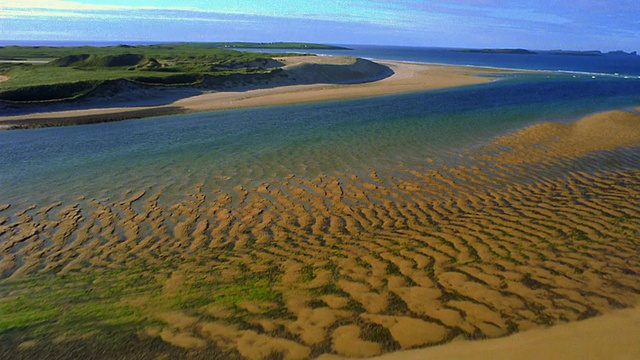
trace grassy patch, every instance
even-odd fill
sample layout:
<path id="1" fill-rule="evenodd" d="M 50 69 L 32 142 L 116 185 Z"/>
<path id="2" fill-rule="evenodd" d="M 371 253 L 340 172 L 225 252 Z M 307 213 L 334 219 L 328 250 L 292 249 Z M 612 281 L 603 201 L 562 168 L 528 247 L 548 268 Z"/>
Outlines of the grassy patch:
<path id="1" fill-rule="evenodd" d="M 0 59 L 45 59 L 50 61 L 44 64 L 30 64 L 26 63 L 10 64 L 0 64 L 0 72 L 8 76 L 8 80 L 0 83 L 0 100 L 16 102 L 53 101 L 76 99 L 107 81 L 126 80 L 152 86 L 180 86 L 201 84 L 206 77 L 213 78 L 221 77 L 221 82 L 229 81 L 231 75 L 262 75 L 271 73 L 278 65 L 271 57 L 287 55 L 243 52 L 226 49 L 220 44 L 196 44 L 184 43 L 142 46 L 82 47 L 22 47 L 16 46 L 0 47 Z"/>

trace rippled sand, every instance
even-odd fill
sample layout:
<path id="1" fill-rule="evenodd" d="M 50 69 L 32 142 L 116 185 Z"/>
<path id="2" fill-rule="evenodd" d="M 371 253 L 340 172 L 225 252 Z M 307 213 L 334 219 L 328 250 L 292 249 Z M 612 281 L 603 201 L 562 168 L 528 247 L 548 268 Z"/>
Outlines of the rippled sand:
<path id="1" fill-rule="evenodd" d="M 30 207 L 0 206 L 1 295 L 4 299 L 29 295 L 10 287 L 21 279 L 47 275 L 95 274 L 88 286 L 99 288 L 114 269 L 143 269 L 134 275 L 149 282 L 153 292 L 114 291 L 113 296 L 144 315 L 153 324 L 129 329 L 152 356 L 166 353 L 155 340 L 182 349 L 184 356 L 300 359 L 334 355 L 362 357 L 447 343 L 455 338 L 477 339 L 496 338 L 531 329 L 580 320 L 639 304 L 640 175 L 640 115 L 620 110 L 594 115 L 569 125 L 539 124 L 496 140 L 495 144 L 472 153 L 462 165 L 429 171 L 399 170 L 397 176 L 383 177 L 372 168 L 368 175 L 326 174 L 313 178 L 288 177 L 249 188 L 229 183 L 229 190 L 206 191 L 204 186 L 186 190 L 183 202 L 163 203 L 161 188 L 135 189 L 116 199 L 79 199 L 77 203 L 38 204 Z M 64 353 L 65 338 L 56 342 L 44 336 L 32 344 L 30 338 L 12 342 L 4 353 L 30 355 L 41 346 Z M 96 331 L 81 340 L 91 342 Z"/>

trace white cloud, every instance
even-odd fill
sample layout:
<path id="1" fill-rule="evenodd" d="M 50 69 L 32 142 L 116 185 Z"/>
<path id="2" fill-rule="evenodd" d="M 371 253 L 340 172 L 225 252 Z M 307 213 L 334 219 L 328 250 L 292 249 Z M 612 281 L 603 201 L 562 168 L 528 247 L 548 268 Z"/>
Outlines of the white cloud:
<path id="1" fill-rule="evenodd" d="M 10 10 L 64 10 L 76 12 L 97 11 L 139 10 L 171 10 L 194 11 L 198 11 L 198 9 L 190 7 L 164 7 L 142 6 L 108 5 L 94 4 L 90 4 L 73 1 L 55 0 L 0 0 L 0 9 L 3 12 Z"/>

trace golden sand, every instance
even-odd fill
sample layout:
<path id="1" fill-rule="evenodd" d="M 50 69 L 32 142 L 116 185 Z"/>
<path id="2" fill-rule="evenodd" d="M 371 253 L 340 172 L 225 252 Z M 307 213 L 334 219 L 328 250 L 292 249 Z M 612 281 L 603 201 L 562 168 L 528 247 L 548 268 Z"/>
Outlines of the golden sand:
<path id="1" fill-rule="evenodd" d="M 456 360 L 460 359 L 471 360 L 505 360 L 510 359 L 535 360 L 539 359 L 556 360 L 609 359 L 640 359 L 640 308 L 617 310 L 602 316 L 578 322 L 568 323 L 545 329 L 537 329 L 513 335 L 505 338 L 474 342 L 462 341 L 455 341 L 443 346 L 426 349 L 401 352 L 381 356 L 374 359 L 382 360 L 414 360 L 423 359 Z"/>
<path id="2" fill-rule="evenodd" d="M 28 275 L 90 271 L 101 268 L 129 268 L 141 260 L 161 268 L 170 259 L 179 259 L 179 265 L 149 274 L 164 283 L 159 298 L 168 301 L 187 289 L 215 292 L 246 281 L 248 275 L 279 295 L 267 301 L 249 300 L 176 309 L 159 305 L 147 311 L 148 316 L 163 323 L 142 334 L 187 349 L 217 348 L 236 351 L 248 360 L 277 355 L 287 359 L 328 356 L 361 357 L 444 344 L 456 338 L 487 339 L 513 335 L 501 340 L 435 348 L 434 354 L 448 358 L 470 354 L 492 358 L 527 358 L 542 353 L 544 358 L 608 358 L 607 353 L 638 357 L 638 310 L 617 315 L 616 309 L 636 307 L 640 300 L 638 242 L 640 232 L 640 153 L 632 151 L 617 154 L 620 167 L 568 170 L 565 165 L 573 159 L 597 158 L 601 152 L 640 145 L 640 114 L 614 111 L 590 116 L 570 125 L 540 124 L 499 139 L 486 153 L 480 149 L 470 164 L 422 172 L 413 170 L 398 178 L 385 178 L 372 169 L 369 175 L 325 174 L 309 179 L 291 176 L 274 182 L 227 190 L 206 190 L 204 184 L 185 192 L 184 200 L 168 204 L 161 202 L 162 188 L 128 192 L 118 199 L 89 199 L 70 204 L 59 203 L 18 208 L 0 205 L 0 270 L 3 278 L 17 279 Z M 422 358 L 423 353 L 400 353 L 400 357 Z M 135 304 L 145 304 L 145 294 L 136 294 Z M 606 315 L 591 322 L 577 322 L 600 314 Z M 620 329 L 616 337 L 597 337 Z M 554 172 L 545 173 L 532 170 L 554 168 Z"/>
<path id="3" fill-rule="evenodd" d="M 173 105 L 200 111 L 289 104 L 324 101 L 350 99 L 399 93 L 475 84 L 491 81 L 492 78 L 472 76 L 478 73 L 495 73 L 497 70 L 440 65 L 428 65 L 386 61 L 377 61 L 391 68 L 395 72 L 391 77 L 370 83 L 343 85 L 321 84 L 286 86 L 269 89 L 258 89 L 239 92 L 220 92 L 196 96 L 177 101 Z"/>

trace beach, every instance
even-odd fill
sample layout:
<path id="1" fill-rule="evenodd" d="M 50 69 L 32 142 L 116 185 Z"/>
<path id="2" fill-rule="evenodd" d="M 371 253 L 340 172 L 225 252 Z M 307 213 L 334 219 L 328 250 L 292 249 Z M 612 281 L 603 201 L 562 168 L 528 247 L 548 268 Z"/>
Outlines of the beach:
<path id="1" fill-rule="evenodd" d="M 40 110 L 36 107 L 30 110 L 28 114 L 8 116 L 0 116 L 0 128 L 56 126 L 72 124 L 94 123 L 184 113 L 314 102 L 352 99 L 483 83 L 494 80 L 489 75 L 506 71 L 496 69 L 473 67 L 464 67 L 432 64 L 428 65 L 393 61 L 376 61 L 381 65 L 389 69 L 389 73 L 380 73 L 380 68 L 357 63 L 355 58 L 336 57 L 305 56 L 279 59 L 285 63 L 285 70 L 291 69 L 290 73 L 297 75 L 300 79 L 282 79 L 259 85 L 230 87 L 223 91 L 209 92 L 194 96 L 191 90 L 177 90 L 168 95 L 166 101 L 162 100 L 163 93 L 158 93 L 154 101 L 167 104 L 150 106 L 139 106 L 135 101 L 135 93 L 130 95 L 134 100 L 127 102 L 126 107 L 117 107 L 111 98 L 94 99 L 90 108 L 73 109 L 78 106 L 73 103 L 55 105 L 55 111 Z M 341 72 L 337 70 L 342 67 L 354 70 Z M 328 70 L 321 66 L 335 66 Z M 309 68 L 310 65 L 322 65 L 315 68 Z M 176 96 L 181 99 L 173 100 Z"/>

